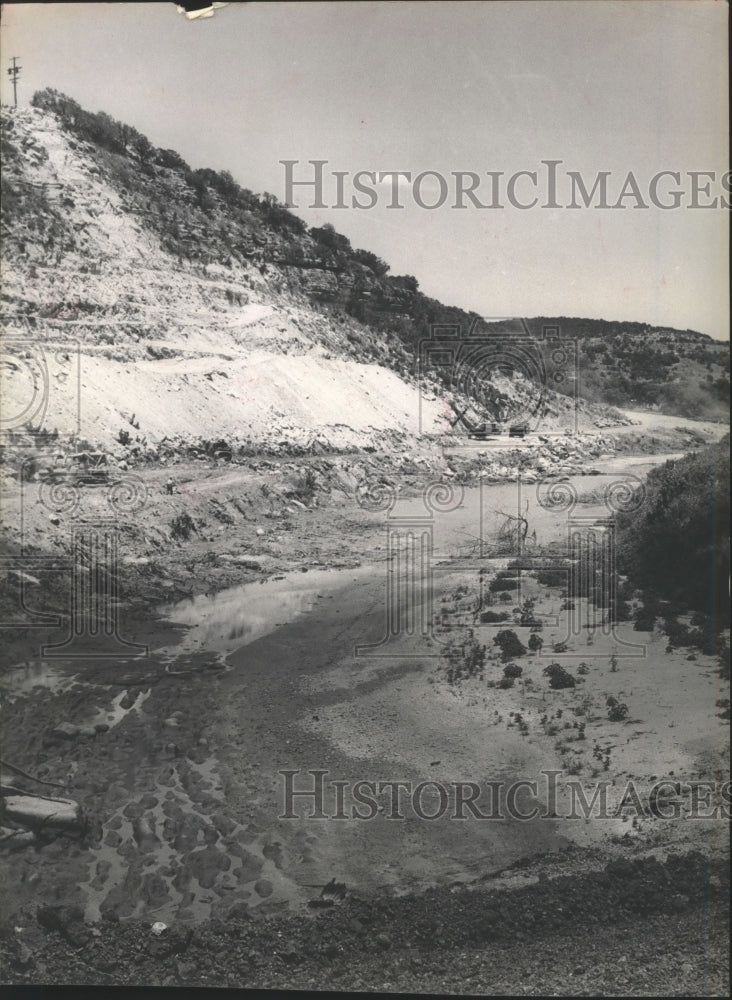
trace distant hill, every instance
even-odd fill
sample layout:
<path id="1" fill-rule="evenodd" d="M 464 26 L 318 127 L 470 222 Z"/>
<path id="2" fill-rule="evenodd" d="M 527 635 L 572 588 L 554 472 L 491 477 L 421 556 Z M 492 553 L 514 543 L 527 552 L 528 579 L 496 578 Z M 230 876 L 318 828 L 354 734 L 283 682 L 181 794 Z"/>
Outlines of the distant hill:
<path id="1" fill-rule="evenodd" d="M 580 392 L 587 400 L 634 408 L 658 407 L 662 412 L 698 418 L 728 420 L 730 401 L 730 344 L 719 342 L 699 332 L 652 326 L 643 323 L 562 317 L 539 317 L 528 321 L 528 328 L 539 336 L 543 327 L 557 326 L 564 336 L 577 341 L 581 379 Z"/>
<path id="2" fill-rule="evenodd" d="M 6 261 L 12 261 L 4 294 L 6 313 L 19 320 L 42 318 L 48 332 L 68 331 L 72 322 L 88 342 L 94 325 L 114 360 L 140 355 L 143 345 L 151 359 L 173 361 L 208 333 L 221 337 L 221 353 L 255 345 L 289 355 L 316 349 L 321 367 L 330 356 L 391 369 L 407 385 L 413 386 L 422 344 L 436 323 L 499 336 L 517 328 L 515 324 L 487 324 L 478 315 L 424 296 L 412 275 L 390 275 L 388 264 L 369 251 L 355 248 L 330 225 L 310 228 L 269 193 L 259 196 L 239 185 L 227 171 L 193 170 L 175 151 L 155 148 L 142 134 L 104 114 L 86 112 L 73 99 L 46 89 L 33 97 L 34 112 L 7 114 L 1 145 L 4 165 L 2 219 Z M 636 407 L 654 406 L 668 413 L 723 420 L 729 403 L 729 348 L 697 332 L 655 328 L 637 323 L 542 317 L 528 320 L 529 330 L 540 337 L 542 326 L 556 326 L 563 337 L 577 340 L 580 378 L 551 385 L 559 394 L 576 391 L 591 403 Z M 72 296 L 53 297 L 54 269 L 77 265 Z M 311 398 L 306 386 L 318 384 L 316 367 L 289 407 L 301 410 Z M 450 387 L 451 374 L 438 366 L 433 373 L 436 386 Z M 121 320 L 130 339 L 123 343 L 106 329 Z M 383 405 L 373 425 L 387 427 L 395 415 Z M 124 289 L 107 287 L 117 260 Z M 264 340 L 257 310 L 270 310 Z M 329 417 L 332 426 L 347 422 L 337 406 Z M 267 405 L 277 410 L 274 384 Z M 372 390 L 365 390 L 364 405 L 373 400 Z M 350 410 L 344 382 L 343 407 Z"/>

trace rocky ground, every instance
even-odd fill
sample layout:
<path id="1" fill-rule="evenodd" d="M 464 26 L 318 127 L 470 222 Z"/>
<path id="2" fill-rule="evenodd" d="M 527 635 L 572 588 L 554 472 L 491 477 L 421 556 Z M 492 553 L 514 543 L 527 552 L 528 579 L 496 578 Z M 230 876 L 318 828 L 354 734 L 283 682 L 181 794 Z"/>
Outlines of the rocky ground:
<path id="1" fill-rule="evenodd" d="M 400 899 L 359 898 L 355 896 L 313 915 L 254 921 L 239 915 L 195 927 L 166 929 L 155 935 L 149 923 L 84 924 L 79 912 L 68 906 L 41 905 L 34 913 L 19 914 L 0 940 L 0 954 L 13 982 L 115 985 L 216 986 L 452 994 L 728 996 L 729 869 L 694 853 L 660 862 L 656 859 L 618 860 L 588 874 L 556 874 L 566 862 L 536 862 L 537 881 L 520 889 L 492 891 L 489 886 L 472 889 L 442 889 Z"/>

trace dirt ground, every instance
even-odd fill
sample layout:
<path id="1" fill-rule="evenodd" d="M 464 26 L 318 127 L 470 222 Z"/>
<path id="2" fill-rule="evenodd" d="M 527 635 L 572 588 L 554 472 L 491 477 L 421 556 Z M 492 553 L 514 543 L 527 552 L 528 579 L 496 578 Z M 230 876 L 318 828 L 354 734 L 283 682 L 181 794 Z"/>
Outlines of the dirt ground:
<path id="1" fill-rule="evenodd" d="M 3 893 L 10 937 L 11 981 L 107 981 L 123 981 L 102 964 L 65 965 L 53 934 L 44 939 L 42 965 L 28 959 L 20 944 L 33 943 L 39 904 L 75 908 L 107 943 L 111 927 L 166 922 L 169 934 L 259 919 L 258 935 L 296 934 L 287 920 L 329 921 L 308 906 L 332 878 L 347 885 L 347 906 L 374 905 L 379 915 L 356 932 L 390 952 L 399 921 L 377 910 L 410 899 L 420 913 L 426 891 L 439 893 L 442 907 L 456 892 L 523 891 L 551 876 L 577 878 L 619 860 L 670 859 L 694 849 L 723 866 L 722 820 L 688 820 L 689 802 L 682 797 L 679 820 L 629 815 L 600 820 L 567 819 L 569 775 L 586 789 L 607 777 L 612 807 L 629 778 L 643 797 L 656 779 L 724 780 L 728 735 L 715 702 L 725 693 L 711 658 L 666 651 L 664 638 L 619 625 L 616 634 L 572 635 L 565 653 L 523 657 L 524 676 L 511 690 L 497 688 L 503 667 L 492 646 L 492 630 L 473 629 L 489 652 L 483 678 L 448 683 L 442 646 L 475 626 L 469 610 L 480 585 L 479 565 L 465 547 L 483 493 L 470 485 L 457 511 L 434 522 L 435 595 L 414 620 L 431 623 L 427 635 L 388 636 L 388 582 L 395 567 L 385 512 L 354 503 L 353 490 L 365 471 L 399 483 L 404 503 L 394 513 L 421 511 L 424 486 L 435 476 L 418 465 L 399 474 L 378 457 L 360 454 L 344 460 L 259 458 L 242 467 L 192 460 L 174 465 L 175 493 L 163 489 L 171 468 L 138 468 L 134 473 L 148 487 L 144 512 L 118 518 L 120 590 L 111 613 L 118 630 L 107 657 L 95 637 L 80 637 L 75 659 L 40 657 L 39 647 L 64 641 L 65 628 L 27 627 L 28 618 L 66 610 L 68 597 L 68 523 L 35 494 L 30 508 L 16 483 L 16 541 L 27 542 L 21 570 L 7 580 L 2 596 L 6 614 L 13 614 L 2 681 L 3 760 L 54 786 L 3 773 L 20 788 L 75 798 L 91 817 L 87 836 L 12 837 L 4 842 Z M 296 789 L 312 788 L 311 770 L 327 771 L 326 782 L 386 781 L 479 782 L 538 777 L 549 768 L 563 771 L 553 815 L 526 821 L 391 820 L 386 797 L 369 822 L 308 818 L 310 799 L 299 800 L 296 819 L 285 819 L 285 772 L 293 772 Z M 341 941 L 306 977 L 252 958 L 251 983 L 325 987 L 338 982 Z M 407 981 L 453 991 L 432 969 L 420 980 L 414 940 L 398 945 L 406 965 L 382 976 L 364 956 L 359 981 L 369 988 L 402 989 Z M 546 626 L 547 647 L 566 631 L 559 591 L 528 582 Z M 552 692 L 541 672 L 551 660 L 590 667 L 575 689 Z M 149 982 L 201 982 L 182 958 L 146 974 Z M 605 476 L 569 478 L 589 502 L 617 470 Z M 507 509 L 516 484 L 492 485 L 490 509 Z M 629 717 L 618 724 L 606 719 L 609 695 L 628 702 Z M 169 525 L 185 513 L 194 523 L 189 538 L 171 539 Z M 476 966 L 475 985 L 517 983 Z M 665 901 L 656 914 L 659 943 L 672 933 Z M 93 523 L 107 494 L 88 490 L 88 523 Z M 652 461 L 623 455 L 616 460 L 641 476 Z M 558 536 L 564 528 L 538 519 L 539 535 Z M 222 986 L 228 973 L 211 970 L 203 981 Z M 704 987 L 718 990 L 720 971 Z M 118 638 L 148 649 L 118 647 Z M 541 785 L 534 799 L 546 808 Z M 583 742 L 573 723 L 586 725 Z M 464 468 L 451 458 L 448 472 Z"/>

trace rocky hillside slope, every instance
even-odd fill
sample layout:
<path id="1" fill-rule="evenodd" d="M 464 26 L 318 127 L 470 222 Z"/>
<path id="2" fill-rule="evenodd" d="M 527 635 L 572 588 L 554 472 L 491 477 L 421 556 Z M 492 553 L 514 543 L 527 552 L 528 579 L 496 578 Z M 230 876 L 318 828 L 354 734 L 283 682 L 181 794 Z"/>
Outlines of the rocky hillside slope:
<path id="1" fill-rule="evenodd" d="M 8 116 L 14 154 L 6 162 L 6 216 L 3 295 L 8 335 L 5 359 L 5 412 L 23 413 L 33 377 L 38 391 L 49 390 L 44 428 L 65 435 L 78 430 L 91 444 L 107 447 L 128 437 L 144 446 L 170 437 L 250 440 L 264 445 L 282 440 L 305 446 L 319 439 L 337 448 L 378 438 L 381 431 L 417 432 L 418 387 L 350 347 L 345 326 L 310 306 L 303 296 L 287 292 L 249 263 L 211 264 L 182 263 L 163 247 L 157 234 L 130 211 L 98 165 L 93 147 L 75 142 L 51 114 L 33 109 Z M 427 429 L 437 426 L 442 408 L 434 398 L 424 403 L 422 417 Z"/>
<path id="2" fill-rule="evenodd" d="M 389 446 L 394 441 L 453 432 L 451 400 L 463 408 L 475 386 L 455 387 L 438 371 L 418 382 L 419 341 L 436 321 L 466 329 L 480 318 L 422 296 L 413 277 L 388 275 L 388 265 L 367 251 L 356 250 L 329 226 L 311 230 L 269 194 L 260 198 L 240 187 L 228 173 L 190 169 L 174 151 L 154 149 L 142 135 L 102 114 L 89 114 L 63 95 L 46 90 L 34 98 L 34 108 L 6 111 L 3 138 L 3 305 L 7 334 L 3 371 L 4 421 L 12 430 L 29 424 L 120 455 L 158 452 L 160 445 L 196 442 L 209 450 L 221 445 L 230 450 L 288 449 L 301 452 Z M 490 391 L 509 411 L 519 414 L 533 401 L 537 389 L 520 372 L 493 372 Z M 546 430 L 571 427 L 575 409 L 567 396 L 549 390 Z M 612 426 L 618 418 L 582 402 L 579 420 L 584 431 Z"/>

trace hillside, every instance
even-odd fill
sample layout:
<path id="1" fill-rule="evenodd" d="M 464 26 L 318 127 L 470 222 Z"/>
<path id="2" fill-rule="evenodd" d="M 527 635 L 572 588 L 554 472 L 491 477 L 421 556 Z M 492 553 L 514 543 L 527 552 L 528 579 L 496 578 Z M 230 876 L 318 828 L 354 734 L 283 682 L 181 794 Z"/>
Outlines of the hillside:
<path id="1" fill-rule="evenodd" d="M 451 432 L 450 398 L 465 406 L 476 386 L 453 386 L 448 373 L 435 369 L 426 394 L 418 380 L 419 344 L 436 322 L 495 332 L 477 316 L 423 296 L 414 277 L 388 275 L 388 265 L 367 251 L 355 249 L 329 225 L 310 230 L 271 195 L 259 197 L 240 187 L 227 172 L 192 170 L 174 151 L 155 149 L 144 136 L 102 114 L 89 114 L 65 96 L 46 90 L 34 97 L 34 108 L 7 112 L 3 136 L 3 309 L 11 338 L 42 344 L 49 398 L 45 427 L 110 450 L 128 440 L 135 451 L 153 451 L 164 441 L 224 442 L 229 449 L 345 450 Z M 579 392 L 598 404 L 661 403 L 672 411 L 712 419 L 722 415 L 717 397 L 724 394 L 723 350 L 701 334 L 658 331 L 649 370 L 658 385 L 655 393 L 638 382 L 637 350 L 650 350 L 647 327 L 639 349 L 633 328 L 605 341 L 602 327 L 576 320 L 560 320 L 561 331 L 581 340 Z M 519 414 L 536 393 L 521 373 L 493 373 L 489 392 Z M 25 386 L 17 367 L 6 363 L 4 391 L 12 412 L 24 409 Z M 550 390 L 547 430 L 570 427 L 571 402 Z M 620 422 L 607 413 L 582 404 L 579 421 L 586 431 Z M 78 363 L 81 382 L 67 376 Z"/>
<path id="2" fill-rule="evenodd" d="M 343 447 L 377 438 L 383 430 L 414 434 L 418 391 L 382 364 L 367 364 L 348 343 L 349 328 L 311 307 L 304 298 L 280 289 L 249 263 L 213 264 L 181 263 L 111 185 L 95 147 L 77 144 L 49 114 L 33 110 L 7 116 L 13 140 L 5 143 L 4 254 L 3 307 L 10 336 L 41 345 L 51 391 L 45 426 L 64 435 L 74 431 L 78 416 L 76 379 L 67 376 L 79 362 L 82 434 L 107 448 L 123 429 L 144 446 L 167 437 L 232 438 L 275 444 L 282 438 L 306 447 L 321 434 L 327 444 Z M 27 387 L 6 370 L 6 401 Z M 427 405 L 427 421 L 439 417 L 437 404 Z"/>
<path id="3" fill-rule="evenodd" d="M 98 144 L 77 141 L 52 112 L 31 109 L 8 114 L 4 142 L 3 236 L 5 251 L 3 305 L 11 341 L 32 342 L 35 357 L 40 346 L 50 392 L 44 427 L 63 436 L 75 433 L 95 447 L 129 446 L 133 452 L 153 452 L 164 440 L 223 444 L 244 453 L 258 448 L 303 451 L 385 446 L 394 440 L 447 432 L 452 414 L 440 394 L 420 392 L 405 349 L 322 298 L 323 281 L 334 273 L 254 260 L 242 243 L 246 235 L 265 245 L 276 259 L 288 241 L 267 218 L 267 202 L 237 218 L 225 201 L 206 195 L 199 206 L 180 168 L 148 164 L 150 173 L 143 172 L 131 153 L 113 153 Z M 27 388 L 11 353 L 6 359 L 4 390 L 9 413 L 25 409 Z M 504 379 L 504 395 L 519 400 L 532 396 L 533 388 L 520 379 Z M 595 426 L 597 414 L 588 412 L 588 426 Z"/>
<path id="4" fill-rule="evenodd" d="M 729 344 L 718 342 L 695 331 L 650 326 L 642 323 L 570 318 L 566 317 L 553 318 L 539 317 L 528 322 L 529 329 L 538 334 L 543 325 L 557 325 L 564 335 L 578 341 L 579 365 L 582 375 L 581 393 L 589 400 L 600 400 L 614 406 L 655 406 L 664 413 L 688 416 L 693 418 L 728 420 L 730 400 L 730 365 Z"/>

